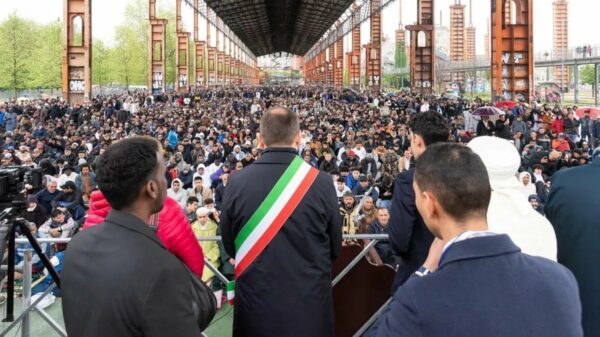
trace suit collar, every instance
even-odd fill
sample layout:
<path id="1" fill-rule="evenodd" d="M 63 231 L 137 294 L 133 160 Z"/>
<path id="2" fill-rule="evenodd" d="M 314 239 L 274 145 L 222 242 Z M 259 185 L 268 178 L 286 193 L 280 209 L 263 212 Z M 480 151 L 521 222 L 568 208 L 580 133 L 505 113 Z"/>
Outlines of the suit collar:
<path id="1" fill-rule="evenodd" d="M 514 244 L 507 234 L 496 235 L 473 238 L 451 244 L 440 263 L 439 267 L 440 269 L 449 264 L 457 261 L 495 256 L 520 252 L 522 250 Z"/>
<path id="2" fill-rule="evenodd" d="M 164 246 L 158 237 L 155 231 L 147 224 L 137 217 L 129 213 L 128 213 L 114 209 L 111 209 L 105 220 L 105 221 L 110 223 L 124 228 L 138 233 L 145 236 L 154 241 L 160 246 L 164 248 Z"/>
<path id="3" fill-rule="evenodd" d="M 298 154 L 296 149 L 292 148 L 270 147 L 265 149 L 262 153 L 260 158 L 254 163 L 263 164 L 276 163 L 289 164 Z"/>

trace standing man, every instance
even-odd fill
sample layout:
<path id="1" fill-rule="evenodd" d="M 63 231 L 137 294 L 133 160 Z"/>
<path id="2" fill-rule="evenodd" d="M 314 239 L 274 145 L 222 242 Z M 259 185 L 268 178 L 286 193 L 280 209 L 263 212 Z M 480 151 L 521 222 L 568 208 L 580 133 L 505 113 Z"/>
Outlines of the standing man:
<path id="1" fill-rule="evenodd" d="M 390 305 L 366 336 L 371 337 L 428 336 L 461 337 L 475 336 L 498 337 L 518 337 L 533 336 L 556 337 L 582 337 L 581 308 L 575 279 L 570 271 L 549 259 L 523 254 L 507 234 L 496 234 L 488 230 L 486 215 L 491 197 L 491 188 L 486 168 L 480 158 L 467 147 L 457 144 L 434 144 L 424 152 L 417 163 L 414 178 L 417 208 L 429 229 L 437 238 L 423 267 L 396 291 Z"/>
<path id="2" fill-rule="evenodd" d="M 553 226 L 556 233 L 558 253 L 557 261 L 570 269 L 574 274 L 579 285 L 583 314 L 583 325 L 585 336 L 600 336 L 600 293 L 599 289 L 600 281 L 600 241 L 600 224 L 598 213 L 600 206 L 600 199 L 598 195 L 600 188 L 600 157 L 595 157 L 591 164 L 565 170 L 558 171 L 553 177 L 551 190 L 545 208 L 546 215 Z"/>
<path id="3" fill-rule="evenodd" d="M 433 240 L 433 236 L 427 228 L 415 205 L 415 194 L 413 186 L 414 167 L 399 174 L 395 181 L 390 213 L 389 237 L 395 254 L 400 257 L 399 265 L 392 288 L 392 293 L 407 280 L 409 276 L 421 266 L 427 257 L 430 246 Z M 428 111 L 416 115 L 410 123 L 411 135 L 411 148 L 416 161 L 429 145 L 441 142 L 447 142 L 449 135 L 449 129 L 443 117 L 439 113 Z"/>
<path id="4" fill-rule="evenodd" d="M 96 180 L 100 190 L 112 208 L 102 224 L 82 231 L 71 242 L 65 256 L 62 277 L 63 311 L 67 332 L 71 336 L 99 337 L 160 336 L 200 336 L 201 332 L 195 318 L 191 291 L 190 274 L 183 262 L 167 251 L 155 232 L 148 224 L 152 215 L 161 211 L 167 193 L 164 162 L 161 145 L 154 139 L 134 136 L 111 145 L 99 159 Z"/>
<path id="5" fill-rule="evenodd" d="M 260 147 L 266 148 L 258 160 L 229 179 L 222 203 L 221 232 L 225 249 L 229 256 L 235 256 L 235 304 L 233 337 L 304 336 L 333 336 L 333 311 L 331 277 L 331 261 L 339 254 L 341 247 L 341 225 L 336 194 L 329 175 L 309 166 L 297 154 L 301 140 L 298 117 L 286 108 L 276 107 L 267 111 L 261 119 L 258 140 Z"/>

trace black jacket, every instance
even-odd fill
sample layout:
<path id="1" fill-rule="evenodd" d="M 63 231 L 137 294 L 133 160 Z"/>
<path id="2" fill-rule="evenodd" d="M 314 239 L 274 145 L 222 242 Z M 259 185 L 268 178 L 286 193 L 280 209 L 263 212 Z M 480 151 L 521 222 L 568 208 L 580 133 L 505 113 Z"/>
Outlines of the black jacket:
<path id="1" fill-rule="evenodd" d="M 333 314 L 331 276 L 331 261 L 339 254 L 341 247 L 341 219 L 339 215 L 336 195 L 331 176 L 321 171 L 312 185 L 291 216 L 262 253 L 257 258 L 236 280 L 233 337 L 306 336 L 333 336 Z M 222 205 L 221 230 L 224 246 L 229 256 L 236 256 L 234 241 L 238 233 L 269 193 L 296 155 L 296 150 L 285 148 L 269 148 L 264 151 L 260 159 L 231 177 L 226 187 Z"/>
<path id="2" fill-rule="evenodd" d="M 391 246 L 395 254 L 401 257 L 394 282 L 393 286 L 392 293 L 410 277 L 412 273 L 418 269 L 424 262 L 428 254 L 430 246 L 433 240 L 433 236 L 426 226 L 416 207 L 415 200 L 415 193 L 413 188 L 414 168 L 412 168 L 399 174 L 395 181 L 391 208 L 389 229 Z"/>
<path id="3" fill-rule="evenodd" d="M 68 336 L 90 337 L 171 336 L 185 337 L 201 336 L 193 312 L 189 272 L 181 261 L 167 251 L 153 230 L 146 224 L 135 216 L 113 209 L 102 224 L 86 229 L 73 238 L 66 252 L 61 276 L 62 280 L 63 312 Z"/>

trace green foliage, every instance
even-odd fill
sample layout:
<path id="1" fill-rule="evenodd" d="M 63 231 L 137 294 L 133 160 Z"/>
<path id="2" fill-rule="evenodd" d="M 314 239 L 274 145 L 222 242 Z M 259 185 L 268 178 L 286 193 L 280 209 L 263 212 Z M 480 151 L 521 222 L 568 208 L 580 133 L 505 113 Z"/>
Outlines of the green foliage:
<path id="1" fill-rule="evenodd" d="M 16 98 L 19 90 L 25 89 L 31 85 L 32 71 L 34 60 L 32 53 L 34 49 L 33 47 L 36 41 L 33 38 L 35 29 L 38 27 L 31 22 L 18 17 L 13 13 L 0 26 L 0 87 L 12 89 Z"/>
<path id="2" fill-rule="evenodd" d="M 595 86 L 595 76 L 594 65 L 588 64 L 590 65 L 585 65 L 579 68 L 579 80 L 581 84 Z"/>
<path id="3" fill-rule="evenodd" d="M 398 68 L 405 68 L 407 65 L 407 57 L 405 49 L 405 43 L 403 42 L 398 42 L 397 44 L 396 42 L 395 57 L 395 67 Z"/>
<path id="4" fill-rule="evenodd" d="M 56 89 L 61 87 L 62 81 L 62 26 L 61 21 L 57 20 L 49 24 L 37 27 L 35 36 L 37 48 L 33 49 L 33 63 L 31 67 L 32 74 L 30 84 L 26 87 L 33 88 L 49 88 Z"/>
<path id="5" fill-rule="evenodd" d="M 344 87 L 348 87 L 350 83 L 349 72 L 349 70 L 348 69 L 344 69 L 343 78 L 343 85 Z"/>

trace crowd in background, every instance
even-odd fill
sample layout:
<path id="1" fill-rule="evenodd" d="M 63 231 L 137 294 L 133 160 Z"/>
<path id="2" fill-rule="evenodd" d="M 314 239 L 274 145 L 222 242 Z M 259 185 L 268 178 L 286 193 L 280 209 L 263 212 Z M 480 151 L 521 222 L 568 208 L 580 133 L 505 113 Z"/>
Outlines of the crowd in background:
<path id="1" fill-rule="evenodd" d="M 18 164 L 42 169 L 45 179 L 42 188 L 28 191 L 26 217 L 32 231 L 39 237 L 70 237 L 85 218 L 91 192 L 96 189 L 94 170 L 97 159 L 109 145 L 126 137 L 137 135 L 151 136 L 161 141 L 167 166 L 168 193 L 184 210 L 197 236 L 217 236 L 220 204 L 229 177 L 261 157 L 256 138 L 260 117 L 270 106 L 286 106 L 299 115 L 303 142 L 298 153 L 307 163 L 330 174 L 340 203 L 344 234 L 365 233 L 386 234 L 395 176 L 415 165 L 411 150 L 410 122 L 415 114 L 431 110 L 444 116 L 451 130 L 450 141 L 467 144 L 474 137 L 486 135 L 508 139 L 522 156 L 519 176 L 524 196 L 539 213 L 543 214 L 554 173 L 561 169 L 588 164 L 600 150 L 593 151 L 600 145 L 600 115 L 575 118 L 576 107 L 520 102 L 510 109 L 506 108 L 495 118 L 477 118 L 470 113 L 487 103 L 478 99 L 472 100 L 434 96 L 424 97 L 410 92 L 382 93 L 377 95 L 317 87 L 248 87 L 204 90 L 181 95 L 171 94 L 153 96 L 138 92 L 117 96 L 98 96 L 83 104 L 70 105 L 59 99 L 49 99 L 0 103 L 0 125 L 3 137 L 0 169 Z M 232 275 L 232 261 L 217 242 L 202 241 L 204 255 L 227 275 Z M 393 263 L 394 258 L 385 242 L 370 257 L 373 263 Z M 202 277 L 207 283 L 214 276 L 211 272 Z"/>

